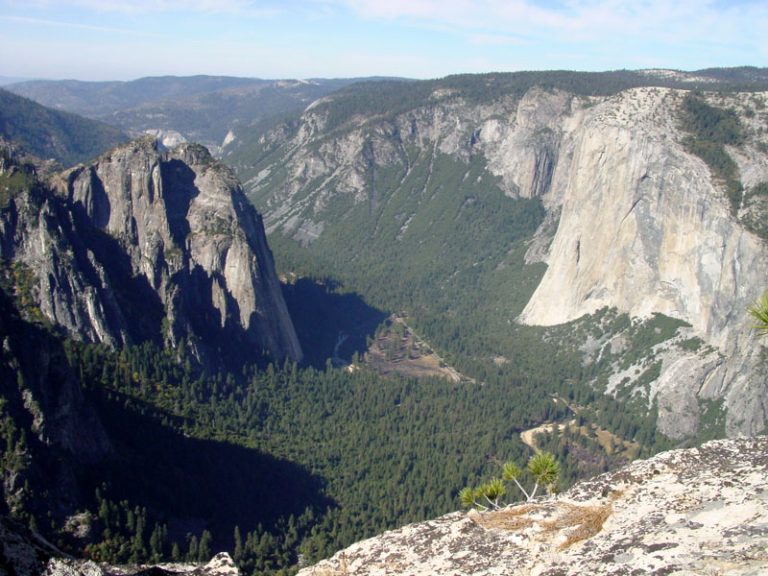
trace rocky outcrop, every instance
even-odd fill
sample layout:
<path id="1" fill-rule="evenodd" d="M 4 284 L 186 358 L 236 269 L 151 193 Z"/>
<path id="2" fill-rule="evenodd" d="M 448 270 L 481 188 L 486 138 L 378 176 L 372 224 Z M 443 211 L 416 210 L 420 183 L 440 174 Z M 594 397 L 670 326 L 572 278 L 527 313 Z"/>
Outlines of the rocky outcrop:
<path id="1" fill-rule="evenodd" d="M 762 574 L 768 572 L 768 498 L 768 438 L 713 441 L 695 449 L 669 451 L 574 486 L 570 491 L 549 500 L 515 505 L 499 511 L 487 512 L 453 513 L 428 522 L 410 525 L 353 545 L 325 561 L 299 572 L 301 576 L 426 575 L 458 575 L 527 574 L 542 576 L 658 574 L 714 574 L 742 576 Z"/>
<path id="2" fill-rule="evenodd" d="M 159 576 L 239 576 L 240 572 L 228 553 L 219 553 L 205 565 L 171 563 L 154 565 L 114 566 L 88 561 L 54 558 L 47 563 L 43 576 L 142 576 L 146 575 Z"/>
<path id="3" fill-rule="evenodd" d="M 29 293 L 44 316 L 76 338 L 115 346 L 152 339 L 176 347 L 182 344 L 205 363 L 216 363 L 223 357 L 288 359 L 298 361 L 303 356 L 280 289 L 261 219 L 245 198 L 235 177 L 201 146 L 186 143 L 166 152 L 158 150 L 154 138 L 147 137 L 114 149 L 90 165 L 73 168 L 54 179 L 55 194 L 49 192 L 40 184 L 29 194 L 16 194 L 0 214 L 1 256 L 29 269 Z"/>

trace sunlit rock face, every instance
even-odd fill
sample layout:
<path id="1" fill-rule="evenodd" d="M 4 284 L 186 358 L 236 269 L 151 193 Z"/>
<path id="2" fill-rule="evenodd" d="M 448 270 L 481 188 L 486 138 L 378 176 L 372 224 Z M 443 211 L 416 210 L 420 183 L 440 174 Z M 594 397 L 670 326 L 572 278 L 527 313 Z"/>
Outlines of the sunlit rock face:
<path id="1" fill-rule="evenodd" d="M 148 574 L 155 576 L 239 576 L 241 573 L 227 552 L 216 554 L 207 564 L 189 564 L 171 563 L 152 565 L 113 566 L 87 561 L 55 558 L 48 561 L 43 576 L 142 576 Z"/>
<path id="2" fill-rule="evenodd" d="M 712 178 L 705 163 L 684 149 L 676 115 L 683 95 L 673 90 L 646 88 L 626 91 L 589 109 L 565 139 L 567 144 L 553 177 L 553 200 L 559 208 L 559 224 L 545 259 L 548 270 L 520 318 L 523 323 L 543 325 L 561 324 L 607 306 L 644 318 L 656 312 L 685 320 L 713 349 L 709 352 L 679 354 L 665 358 L 661 377 L 654 385 L 650 399 L 659 402 L 659 429 L 672 438 L 694 434 L 699 421 L 695 398 L 723 398 L 728 411 L 726 430 L 730 434 L 753 434 L 762 431 L 766 421 L 765 390 L 760 344 L 756 342 L 746 310 L 768 284 L 768 250 L 765 241 L 748 231 L 732 215 L 720 183 Z M 768 180 L 765 154 L 759 152 L 760 140 L 748 140 L 742 153 L 734 153 L 746 187 Z M 728 104 L 737 107 L 745 95 L 734 95 Z"/>

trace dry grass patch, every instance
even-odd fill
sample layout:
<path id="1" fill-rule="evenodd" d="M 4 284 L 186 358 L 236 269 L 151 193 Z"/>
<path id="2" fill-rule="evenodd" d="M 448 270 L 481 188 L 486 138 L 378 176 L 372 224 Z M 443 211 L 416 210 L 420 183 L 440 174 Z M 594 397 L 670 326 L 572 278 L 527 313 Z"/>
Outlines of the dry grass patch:
<path id="1" fill-rule="evenodd" d="M 511 531 L 517 531 L 537 525 L 541 528 L 541 534 L 554 539 L 557 534 L 561 534 L 565 540 L 557 547 L 561 550 L 565 549 L 577 542 L 588 539 L 601 531 L 605 522 L 613 511 L 612 503 L 616 497 L 612 493 L 611 502 L 603 505 L 594 505 L 590 506 L 561 502 L 554 505 L 526 504 L 507 509 L 480 514 L 473 520 L 479 525 L 487 529 L 499 529 Z M 550 520 L 532 516 L 537 513 L 542 513 L 550 517 Z"/>
<path id="2" fill-rule="evenodd" d="M 534 521 L 528 514 L 540 510 L 540 506 L 529 504 L 525 504 L 506 509 L 481 514 L 474 521 L 485 529 L 502 529 L 512 531 L 521 529 L 532 525 Z"/>
<path id="3" fill-rule="evenodd" d="M 563 513 L 553 520 L 541 522 L 545 533 L 565 532 L 565 541 L 559 545 L 559 549 L 563 550 L 575 543 L 589 538 L 600 532 L 604 523 L 613 512 L 612 504 L 592 506 L 583 506 L 567 503 L 562 503 Z"/>

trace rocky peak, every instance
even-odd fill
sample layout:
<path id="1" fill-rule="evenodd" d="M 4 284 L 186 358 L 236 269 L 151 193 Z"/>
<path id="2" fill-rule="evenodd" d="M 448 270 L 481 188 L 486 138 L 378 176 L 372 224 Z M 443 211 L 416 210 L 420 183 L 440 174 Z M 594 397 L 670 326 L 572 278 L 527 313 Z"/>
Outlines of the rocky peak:
<path id="1" fill-rule="evenodd" d="M 650 574 L 688 574 L 755 575 L 768 573 L 768 497 L 768 437 L 714 441 L 697 448 L 670 451 L 578 484 L 560 496 L 489 512 L 452 513 L 432 521 L 410 525 L 352 545 L 331 558 L 298 573 L 303 576 L 424 575 L 458 575 L 526 574 L 545 576 Z"/>
<path id="2" fill-rule="evenodd" d="M 203 363 L 217 362 L 223 354 L 253 359 L 264 353 L 274 359 L 301 360 L 302 353 L 284 302 L 259 213 L 250 206 L 232 172 L 214 159 L 203 146 L 186 143 L 167 151 L 160 150 L 154 138 L 144 137 L 111 150 L 89 165 L 80 165 L 53 178 L 53 193 L 45 193 L 37 210 L 26 196 L 18 198 L 1 214 L 0 232 L 6 240 L 2 257 L 19 261 L 35 273 L 33 291 L 43 315 L 78 339 L 114 345 L 152 340 L 176 347 L 183 342 Z"/>

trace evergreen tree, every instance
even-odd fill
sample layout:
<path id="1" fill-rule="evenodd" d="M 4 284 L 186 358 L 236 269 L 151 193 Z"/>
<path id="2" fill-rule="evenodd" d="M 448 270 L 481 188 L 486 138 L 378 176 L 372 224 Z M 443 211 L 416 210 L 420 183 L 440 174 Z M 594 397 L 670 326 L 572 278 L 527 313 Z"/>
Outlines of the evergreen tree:
<path id="1" fill-rule="evenodd" d="M 236 563 L 240 563 L 242 559 L 243 555 L 243 543 L 241 535 L 239 526 L 236 525 L 234 529 L 234 545 L 233 558 Z"/>
<path id="2" fill-rule="evenodd" d="M 210 560 L 212 556 L 210 546 L 212 539 L 212 534 L 208 530 L 204 530 L 202 534 L 199 542 L 197 558 L 198 562 L 206 562 Z"/>
<path id="3" fill-rule="evenodd" d="M 188 535 L 188 543 L 187 560 L 193 562 L 198 561 L 198 551 L 199 553 L 198 544 L 198 538 L 194 535 Z"/>

